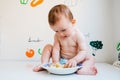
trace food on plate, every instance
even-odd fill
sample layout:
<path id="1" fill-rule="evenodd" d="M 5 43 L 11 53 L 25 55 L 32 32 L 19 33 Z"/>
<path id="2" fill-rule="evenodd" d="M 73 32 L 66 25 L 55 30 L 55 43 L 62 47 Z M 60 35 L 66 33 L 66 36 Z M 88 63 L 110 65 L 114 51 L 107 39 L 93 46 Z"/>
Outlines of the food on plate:
<path id="1" fill-rule="evenodd" d="M 57 63 L 53 63 L 49 66 L 52 68 L 64 68 L 64 64 Z"/>
<path id="2" fill-rule="evenodd" d="M 52 68 L 67 68 L 69 67 L 64 64 L 56 63 L 52 63 L 52 65 L 51 63 L 49 67 Z"/>

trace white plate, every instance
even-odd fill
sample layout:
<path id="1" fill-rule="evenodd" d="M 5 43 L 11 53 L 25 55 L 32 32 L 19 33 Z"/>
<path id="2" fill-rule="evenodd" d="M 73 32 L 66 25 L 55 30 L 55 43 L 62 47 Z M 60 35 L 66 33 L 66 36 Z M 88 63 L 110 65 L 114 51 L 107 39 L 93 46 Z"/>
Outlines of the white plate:
<path id="1" fill-rule="evenodd" d="M 41 66 L 41 67 L 45 69 L 49 72 L 55 74 L 70 74 L 76 72 L 78 69 L 82 67 L 83 66 L 79 66 L 70 68 L 60 68 L 50 67 L 49 68 L 50 64 L 45 64 Z"/>

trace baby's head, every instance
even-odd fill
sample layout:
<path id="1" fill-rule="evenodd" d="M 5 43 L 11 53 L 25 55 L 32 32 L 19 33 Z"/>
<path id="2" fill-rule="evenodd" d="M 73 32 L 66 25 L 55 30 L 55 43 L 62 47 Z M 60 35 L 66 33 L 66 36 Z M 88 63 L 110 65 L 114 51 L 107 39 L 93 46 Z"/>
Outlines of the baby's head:
<path id="1" fill-rule="evenodd" d="M 69 8 L 65 5 L 61 4 L 59 5 L 57 5 L 53 7 L 50 11 L 48 15 L 48 21 L 50 25 L 54 26 L 61 18 L 63 16 L 70 21 L 74 20 L 73 19 L 73 15 Z"/>
<path id="2" fill-rule="evenodd" d="M 55 31 L 58 36 L 62 37 L 66 37 L 70 36 L 73 32 L 74 29 L 73 28 L 75 21 L 73 18 L 73 15 L 68 7 L 62 4 L 61 5 L 57 5 L 52 8 L 49 13 L 48 17 L 48 21 L 52 30 Z"/>

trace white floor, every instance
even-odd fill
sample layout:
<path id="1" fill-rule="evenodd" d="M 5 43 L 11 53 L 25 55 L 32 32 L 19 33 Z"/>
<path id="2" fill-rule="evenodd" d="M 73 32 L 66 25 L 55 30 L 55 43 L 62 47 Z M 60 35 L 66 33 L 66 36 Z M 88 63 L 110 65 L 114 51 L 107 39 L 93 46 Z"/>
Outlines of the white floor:
<path id="1" fill-rule="evenodd" d="M 38 64 L 38 62 L 18 61 L 0 61 L 0 80 L 120 80 L 120 69 L 116 68 L 113 66 L 109 64 L 103 63 L 96 63 L 96 65 L 98 69 L 98 74 L 96 76 L 80 75 L 75 74 L 67 75 L 57 75 L 51 74 L 46 71 L 38 72 L 33 72 L 32 69 L 34 66 Z"/>

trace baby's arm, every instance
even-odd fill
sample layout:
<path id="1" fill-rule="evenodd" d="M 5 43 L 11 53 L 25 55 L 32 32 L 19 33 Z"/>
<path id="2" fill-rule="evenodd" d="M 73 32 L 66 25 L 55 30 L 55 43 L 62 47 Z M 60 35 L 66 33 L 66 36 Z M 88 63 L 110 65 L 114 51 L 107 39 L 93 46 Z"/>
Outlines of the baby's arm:
<path id="1" fill-rule="evenodd" d="M 60 58 L 60 49 L 58 40 L 56 35 L 55 34 L 54 41 L 53 50 L 52 55 L 52 59 L 53 63 L 58 63 Z"/>
<path id="2" fill-rule="evenodd" d="M 86 57 L 87 53 L 87 48 L 84 35 L 80 32 L 79 31 L 76 37 L 77 41 L 76 39 L 78 46 L 79 51 L 78 54 L 72 59 L 75 59 L 77 62 L 78 63 L 82 62 Z"/>
<path id="3" fill-rule="evenodd" d="M 76 34 L 76 41 L 78 42 L 76 42 L 78 45 L 79 46 L 75 48 L 78 48 L 79 51 L 76 56 L 69 60 L 66 64 L 66 66 L 71 67 L 73 67 L 77 65 L 77 63 L 83 62 L 85 60 L 87 53 L 86 45 L 84 36 L 83 35 L 79 33 L 80 34 Z"/>

